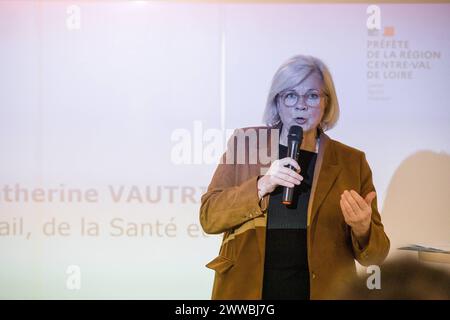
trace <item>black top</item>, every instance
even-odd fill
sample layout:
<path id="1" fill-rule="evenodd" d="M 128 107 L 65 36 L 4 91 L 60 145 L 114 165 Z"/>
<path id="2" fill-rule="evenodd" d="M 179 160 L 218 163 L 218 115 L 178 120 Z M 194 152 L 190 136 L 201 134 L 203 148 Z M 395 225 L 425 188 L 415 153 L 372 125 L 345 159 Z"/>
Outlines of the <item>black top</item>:
<path id="1" fill-rule="evenodd" d="M 317 154 L 306 150 L 299 150 L 299 156 L 300 174 L 304 179 L 301 184 L 294 187 L 294 191 L 292 205 L 288 206 L 281 203 L 283 187 L 279 186 L 270 194 L 267 223 L 263 291 L 263 299 L 309 299 L 309 274 L 307 252 L 307 211 Z M 279 144 L 279 158 L 281 159 L 287 156 L 287 147 Z"/>

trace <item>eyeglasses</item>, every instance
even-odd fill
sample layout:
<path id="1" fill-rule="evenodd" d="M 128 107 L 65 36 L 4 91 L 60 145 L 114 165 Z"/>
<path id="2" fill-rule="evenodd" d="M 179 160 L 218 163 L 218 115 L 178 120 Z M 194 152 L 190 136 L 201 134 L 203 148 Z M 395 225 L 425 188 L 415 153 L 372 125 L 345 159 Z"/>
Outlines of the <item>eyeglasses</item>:
<path id="1" fill-rule="evenodd" d="M 305 105 L 309 107 L 315 107 L 319 106 L 322 97 L 327 96 L 327 95 L 316 90 L 311 90 L 307 92 L 303 95 L 298 94 L 295 90 L 289 90 L 279 94 L 279 98 L 282 104 L 289 108 L 297 107 L 302 99 Z"/>

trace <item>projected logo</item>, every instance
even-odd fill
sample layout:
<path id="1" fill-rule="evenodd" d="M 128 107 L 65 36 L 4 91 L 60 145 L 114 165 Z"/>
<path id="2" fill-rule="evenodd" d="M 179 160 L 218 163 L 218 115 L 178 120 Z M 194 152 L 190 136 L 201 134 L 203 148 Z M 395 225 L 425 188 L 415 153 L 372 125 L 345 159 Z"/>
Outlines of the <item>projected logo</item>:
<path id="1" fill-rule="evenodd" d="M 409 81 L 417 78 L 425 72 L 429 72 L 433 67 L 434 62 L 441 59 L 441 51 L 425 49 L 419 49 L 420 43 L 414 43 L 414 40 L 398 36 L 399 28 L 392 24 L 383 25 L 382 21 L 382 11 L 380 7 L 376 5 L 369 5 L 366 11 L 367 15 L 366 26 L 368 32 L 368 36 L 366 44 L 366 65 L 367 71 L 366 75 L 368 83 L 368 100 L 389 100 L 391 96 L 388 91 L 390 84 L 394 81 Z"/>

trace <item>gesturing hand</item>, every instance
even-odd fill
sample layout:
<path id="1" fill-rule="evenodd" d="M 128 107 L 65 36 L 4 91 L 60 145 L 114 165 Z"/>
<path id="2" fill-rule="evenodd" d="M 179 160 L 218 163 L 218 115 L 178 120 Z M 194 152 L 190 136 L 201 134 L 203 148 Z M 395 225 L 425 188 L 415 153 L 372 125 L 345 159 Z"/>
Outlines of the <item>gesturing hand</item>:
<path id="1" fill-rule="evenodd" d="M 263 177 L 258 180 L 258 194 L 260 198 L 269 193 L 270 193 L 279 185 L 292 188 L 295 185 L 299 185 L 304 178 L 298 173 L 302 170 L 301 169 L 297 162 L 293 158 L 287 157 L 282 159 L 274 161 L 268 171 Z M 284 166 L 291 165 L 297 170 L 297 172 Z"/>
<path id="2" fill-rule="evenodd" d="M 340 205 L 346 223 L 351 227 L 353 232 L 356 237 L 363 240 L 368 236 L 371 220 L 372 209 L 371 205 L 373 200 L 376 196 L 376 193 L 373 191 L 367 194 L 365 198 L 362 198 L 356 191 L 352 190 L 351 191 L 345 190 L 341 195 Z"/>

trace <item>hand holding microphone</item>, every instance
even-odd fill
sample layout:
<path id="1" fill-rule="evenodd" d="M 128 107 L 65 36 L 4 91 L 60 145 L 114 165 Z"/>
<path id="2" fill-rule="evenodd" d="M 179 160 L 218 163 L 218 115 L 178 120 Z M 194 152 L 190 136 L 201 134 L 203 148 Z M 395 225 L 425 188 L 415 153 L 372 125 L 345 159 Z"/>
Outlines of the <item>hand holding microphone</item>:
<path id="1" fill-rule="evenodd" d="M 304 178 L 299 174 L 301 169 L 296 160 L 293 159 L 297 154 L 303 135 L 302 127 L 297 126 L 292 126 L 289 131 L 288 140 L 288 157 L 274 161 L 266 174 L 258 180 L 258 194 L 260 199 L 267 194 L 273 192 L 278 185 L 285 187 L 283 191 L 283 203 L 289 204 L 292 199 L 293 189 L 295 185 L 299 185 Z"/>
<path id="2" fill-rule="evenodd" d="M 258 193 L 260 198 L 264 197 L 267 194 L 272 192 L 279 185 L 289 188 L 293 188 L 295 185 L 299 185 L 303 179 L 303 178 L 299 173 L 301 170 L 297 162 L 289 157 L 287 157 L 282 159 L 274 161 L 268 171 L 263 177 L 258 180 Z M 290 165 L 298 171 L 295 171 L 285 166 Z"/>

